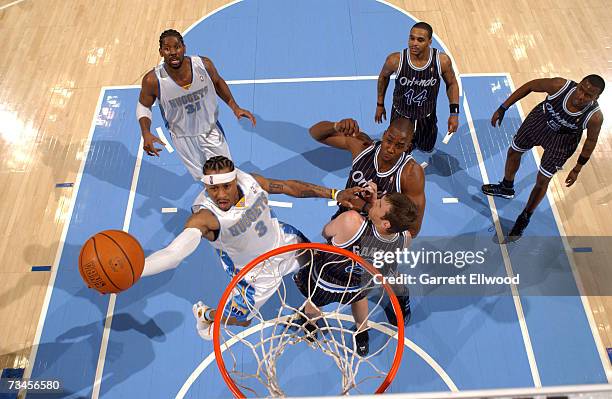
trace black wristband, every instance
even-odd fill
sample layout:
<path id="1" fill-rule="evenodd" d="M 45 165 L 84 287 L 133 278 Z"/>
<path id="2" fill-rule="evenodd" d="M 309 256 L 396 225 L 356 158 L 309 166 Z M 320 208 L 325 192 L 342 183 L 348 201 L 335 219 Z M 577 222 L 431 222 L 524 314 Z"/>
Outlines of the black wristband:
<path id="1" fill-rule="evenodd" d="M 508 107 L 505 107 L 503 103 L 499 106 L 498 111 L 504 112 L 508 110 Z"/>
<path id="2" fill-rule="evenodd" d="M 377 103 L 377 106 L 380 107 L 384 107 L 384 103 Z"/>
<path id="3" fill-rule="evenodd" d="M 588 162 L 589 158 L 581 155 L 578 157 L 577 164 L 578 164 L 582 166 L 586 164 Z"/>
<path id="4" fill-rule="evenodd" d="M 452 104 L 449 104 L 450 113 L 453 114 L 459 114 L 459 104 L 454 103 L 450 103 Z"/>

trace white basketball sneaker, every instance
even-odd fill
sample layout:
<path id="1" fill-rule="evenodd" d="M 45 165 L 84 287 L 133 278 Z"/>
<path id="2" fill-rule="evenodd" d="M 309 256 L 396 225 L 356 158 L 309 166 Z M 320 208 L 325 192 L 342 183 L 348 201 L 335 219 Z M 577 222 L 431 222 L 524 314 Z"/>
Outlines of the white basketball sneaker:
<path id="1" fill-rule="evenodd" d="M 213 322 L 206 319 L 205 316 L 206 312 L 211 308 L 202 303 L 201 301 L 198 301 L 192 308 L 194 316 L 196 320 L 196 328 L 198 333 L 202 339 L 209 341 L 213 339 Z"/>

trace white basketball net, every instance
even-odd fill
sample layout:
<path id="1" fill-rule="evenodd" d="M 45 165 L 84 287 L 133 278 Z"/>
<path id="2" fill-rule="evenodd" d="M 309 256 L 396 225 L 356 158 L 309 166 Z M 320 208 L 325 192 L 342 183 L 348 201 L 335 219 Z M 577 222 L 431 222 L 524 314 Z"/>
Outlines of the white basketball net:
<path id="1" fill-rule="evenodd" d="M 389 300 L 388 292 L 374 284 L 373 277 L 367 270 L 363 275 L 361 293 L 369 293 L 368 318 L 370 345 L 369 355 L 362 357 L 355 351 L 355 324 L 351 311 L 351 301 L 345 304 L 333 303 L 324 307 L 321 316 L 307 320 L 318 325 L 316 340 L 307 328 L 296 319 L 296 315 L 307 317 L 303 311 L 305 304 L 320 287 L 314 283 L 308 290 L 311 294 L 308 299 L 301 296 L 290 276 L 282 277 L 278 271 L 279 260 L 277 255 L 272 262 L 269 258 L 255 266 L 247 275 L 257 277 L 262 274 L 269 280 L 271 275 L 275 276 L 277 289 L 274 294 L 260 310 L 249 306 L 253 316 L 249 327 L 230 326 L 224 321 L 220 327 L 220 347 L 224 352 L 225 366 L 230 376 L 245 395 L 251 394 L 260 397 L 266 395 L 282 397 L 287 395 L 279 383 L 279 373 L 284 370 L 277 368 L 278 361 L 290 345 L 301 350 L 314 350 L 322 353 L 333 360 L 342 377 L 340 394 L 363 393 L 360 387 L 366 385 L 371 391 L 371 379 L 379 386 L 387 376 L 398 344 L 397 328 L 387 322 L 383 307 Z M 294 262 L 299 255 L 303 267 L 310 267 L 318 250 L 308 248 L 283 254 L 281 262 Z M 330 262 L 322 266 L 322 274 L 331 264 L 338 263 L 354 266 L 356 262 L 346 257 L 344 261 Z M 252 356 L 250 369 L 244 366 L 246 356 Z M 287 301 L 287 290 L 298 292 L 297 299 L 295 294 Z M 341 296 L 351 298 L 345 290 Z M 262 309 L 268 314 L 267 318 L 262 315 Z M 224 306 L 231 304 L 231 298 Z M 403 336 L 399 343 L 403 346 Z M 304 381 L 310 384 L 314 381 Z M 335 395 L 339 392 L 329 392 Z"/>

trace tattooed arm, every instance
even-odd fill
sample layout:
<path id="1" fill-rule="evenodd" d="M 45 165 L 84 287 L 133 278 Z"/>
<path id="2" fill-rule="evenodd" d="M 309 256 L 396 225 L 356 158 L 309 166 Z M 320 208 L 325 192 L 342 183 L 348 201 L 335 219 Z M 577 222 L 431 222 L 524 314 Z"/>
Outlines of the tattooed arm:
<path id="1" fill-rule="evenodd" d="M 271 194 L 284 194 L 298 198 L 332 198 L 332 189 L 305 182 L 294 180 L 279 180 L 266 178 L 262 176 L 253 174 L 252 176 L 254 177 L 264 190 Z"/>
<path id="2" fill-rule="evenodd" d="M 361 187 L 354 187 L 349 189 L 339 190 L 332 189 L 316 185 L 311 183 L 295 180 L 279 180 L 266 178 L 260 175 L 251 174 L 264 190 L 271 194 L 284 194 L 298 198 L 323 198 L 334 199 L 341 205 L 350 209 L 359 209 L 364 205 L 360 195 L 365 189 Z"/>

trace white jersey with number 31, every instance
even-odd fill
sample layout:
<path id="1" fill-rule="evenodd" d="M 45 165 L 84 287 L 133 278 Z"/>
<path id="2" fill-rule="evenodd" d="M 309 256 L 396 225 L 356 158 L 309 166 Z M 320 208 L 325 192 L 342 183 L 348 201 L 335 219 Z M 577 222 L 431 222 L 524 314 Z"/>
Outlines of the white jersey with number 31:
<path id="1" fill-rule="evenodd" d="M 206 70 L 201 57 L 197 56 L 190 57 L 186 56 L 183 62 L 191 60 L 192 74 L 192 83 L 187 89 L 178 85 L 169 75 L 163 62 L 155 68 L 155 73 L 159 83 L 159 93 L 158 100 L 162 116 L 167 127 L 172 134 L 177 137 L 196 136 L 209 133 L 216 124 L 218 116 L 218 107 L 215 88 Z"/>

